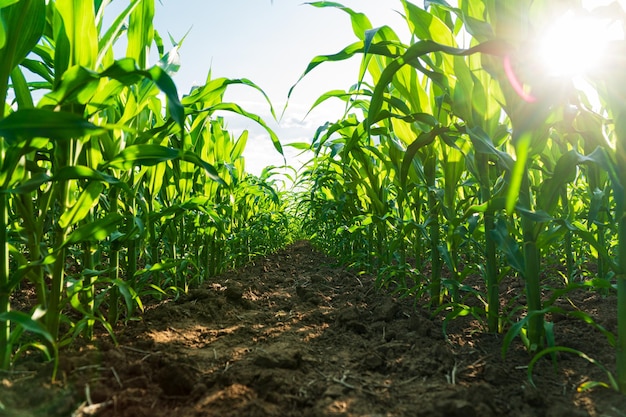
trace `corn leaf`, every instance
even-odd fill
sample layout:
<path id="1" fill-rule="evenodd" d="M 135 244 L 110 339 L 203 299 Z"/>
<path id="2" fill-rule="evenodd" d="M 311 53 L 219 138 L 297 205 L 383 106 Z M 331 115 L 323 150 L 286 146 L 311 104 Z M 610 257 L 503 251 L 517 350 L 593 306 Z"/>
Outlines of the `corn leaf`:
<path id="1" fill-rule="evenodd" d="M 19 325 L 25 330 L 31 332 L 40 336 L 46 340 L 49 343 L 54 346 L 56 343 L 54 339 L 44 326 L 40 323 L 27 314 L 19 311 L 8 311 L 0 314 L 0 321 L 9 321 L 15 323 Z"/>
<path id="2" fill-rule="evenodd" d="M 154 15 L 154 0 L 139 0 L 139 5 L 131 10 L 128 31 L 128 42 L 126 56 L 134 59 L 138 64 L 140 68 L 145 68 L 147 64 L 147 53 L 154 38 L 154 29 L 152 24 Z"/>
<path id="3" fill-rule="evenodd" d="M 116 213 L 110 213 L 104 217 L 79 227 L 71 233 L 69 235 L 63 244 L 64 247 L 81 242 L 89 241 L 93 242 L 102 241 L 111 235 L 123 221 L 124 217 Z"/>
<path id="4" fill-rule="evenodd" d="M 16 111 L 0 121 L 0 135 L 5 136 L 9 145 L 16 145 L 19 140 L 29 139 L 37 137 L 42 137 L 60 140 L 79 137 L 89 134 L 96 134 L 104 132 L 104 128 L 97 126 L 80 116 L 74 113 L 59 111 L 54 111 L 43 109 L 26 109 Z"/>
<path id="5" fill-rule="evenodd" d="M 357 12 L 339 3 L 327 1 L 319 1 L 317 2 L 304 3 L 312 6 L 320 8 L 329 7 L 337 8 L 345 12 L 350 15 L 353 31 L 354 33 L 359 39 L 364 40 L 366 31 L 372 28 L 371 23 L 365 14 Z"/>
<path id="6" fill-rule="evenodd" d="M 4 105 L 7 93 L 7 84 L 9 76 L 13 70 L 28 54 L 35 46 L 43 34 L 45 22 L 45 9 L 46 5 L 44 0 L 23 0 L 16 2 L 4 2 L 5 7 L 0 8 L 0 14 L 1 30 L 3 34 L 3 43 L 0 49 L 0 101 L 4 104 L 0 111 L 0 119 L 4 114 Z"/>
<path id="7" fill-rule="evenodd" d="M 91 1 L 77 0 L 58 0 L 54 3 L 63 23 L 64 36 L 68 42 L 67 46 L 69 53 L 68 68 L 77 65 L 83 66 L 89 68 L 94 68 L 98 52 L 98 39 L 95 21 L 95 16 L 94 3 Z"/>
<path id="8" fill-rule="evenodd" d="M 60 216 L 58 223 L 60 227 L 65 228 L 76 224 L 86 218 L 92 209 L 97 205 L 104 187 L 103 183 L 94 181 L 89 183 L 82 192 L 77 200 L 71 208 Z"/>

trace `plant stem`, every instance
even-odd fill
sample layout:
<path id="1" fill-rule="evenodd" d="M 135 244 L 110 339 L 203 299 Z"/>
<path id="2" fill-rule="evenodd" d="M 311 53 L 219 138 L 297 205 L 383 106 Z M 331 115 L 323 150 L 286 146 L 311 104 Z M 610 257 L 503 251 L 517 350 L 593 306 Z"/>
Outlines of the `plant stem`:
<path id="1" fill-rule="evenodd" d="M 488 307 L 487 314 L 488 330 L 491 332 L 498 332 L 499 326 L 499 287 L 497 270 L 496 245 L 491 233 L 495 226 L 494 216 L 492 212 L 487 212 L 484 217 L 485 225 L 485 242 L 486 246 L 485 250 L 486 276 L 487 298 Z"/>
<path id="2" fill-rule="evenodd" d="M 9 264 L 8 241 L 7 231 L 8 229 L 8 219 L 7 194 L 0 194 L 0 313 L 10 312 L 10 292 L 8 287 L 9 283 Z M 0 369 L 9 369 L 11 350 L 8 343 L 10 335 L 10 323 L 7 319 L 6 321 L 0 321 Z"/>
<path id="3" fill-rule="evenodd" d="M 441 269 L 442 265 L 441 258 L 439 251 L 440 233 L 439 226 L 439 204 L 435 189 L 436 185 L 436 157 L 433 153 L 428 159 L 424 165 L 424 169 L 428 187 L 429 187 L 428 200 L 431 226 L 430 224 L 431 268 L 430 297 L 431 303 L 436 306 L 441 305 Z"/>
<path id="4" fill-rule="evenodd" d="M 618 187 L 614 187 L 616 203 L 616 217 L 618 221 L 618 239 L 617 258 L 618 270 L 616 275 L 617 281 L 617 294 L 618 298 L 617 319 L 618 334 L 616 348 L 617 385 L 621 393 L 626 394 L 626 199 L 623 188 L 626 183 L 626 108 L 623 103 L 623 88 L 616 88 L 611 94 L 613 112 L 614 112 L 616 142 L 615 153 L 615 162 L 618 174 L 618 183 L 622 189 L 621 192 L 617 192 Z"/>
<path id="5" fill-rule="evenodd" d="M 540 252 L 535 241 L 524 242 L 525 277 L 528 313 L 531 316 L 528 322 L 528 337 L 530 344 L 530 351 L 535 352 L 543 347 L 543 342 L 544 320 L 543 315 L 534 313 L 542 309 L 541 295 L 539 274 Z"/>
<path id="6" fill-rule="evenodd" d="M 522 229 L 524 264 L 524 274 L 527 302 L 528 313 L 531 317 L 529 318 L 527 332 L 528 330 L 529 348 L 531 353 L 535 352 L 543 347 L 544 318 L 542 314 L 535 313 L 542 309 L 540 280 L 539 276 L 541 255 L 536 240 L 535 227 L 538 225 L 532 220 L 526 216 L 522 215 L 521 221 Z M 521 207 L 529 210 L 531 209 L 529 179 L 527 170 L 525 170 L 522 182 L 522 187 L 519 199 Z"/>
<path id="7" fill-rule="evenodd" d="M 9 273 L 8 211 L 8 194 L 0 193 L 0 313 L 9 312 L 11 308 L 10 304 Z M 0 321 L 0 369 L 8 369 L 10 363 L 11 349 L 8 344 L 10 335 L 10 321 Z M 12 69 L 6 64 L 0 67 L 0 121 L 5 117 L 5 111 L 8 106 L 5 105 L 7 97 L 9 76 Z M 5 146 L 4 138 L 0 138 L 0 166 L 3 170 L 7 169 L 5 161 L 6 150 Z M 4 183 L 1 188 L 6 189 L 6 185 Z"/>
<path id="8" fill-rule="evenodd" d="M 619 243 L 618 254 L 619 273 L 617 275 L 618 306 L 617 307 L 618 335 L 616 347 L 617 371 L 617 380 L 619 389 L 621 393 L 626 394 L 626 272 L 626 213 L 622 213 L 619 221 L 618 230 L 618 239 Z"/>
<path id="9" fill-rule="evenodd" d="M 494 333 L 498 331 L 499 325 L 499 290 L 497 270 L 496 245 L 495 241 L 491 233 L 495 228 L 494 212 L 489 210 L 484 213 L 485 241 L 485 257 L 487 300 L 487 316 L 488 330 Z M 489 164 L 489 158 L 486 154 L 480 153 L 476 153 L 476 159 L 480 184 L 481 202 L 485 203 L 491 200 Z"/>
<path id="10" fill-rule="evenodd" d="M 53 247 L 56 252 L 57 257 L 53 268 L 48 309 L 46 316 L 46 322 L 49 331 L 54 340 L 58 340 L 60 317 L 62 308 L 61 303 L 63 287 L 64 287 L 65 261 L 66 251 L 64 245 L 67 234 L 67 228 L 62 227 L 57 223 L 55 226 Z M 57 143 L 54 150 L 54 165 L 57 170 L 63 167 L 68 166 L 71 160 L 72 146 L 72 140 Z M 59 181 L 56 186 L 56 199 L 59 205 L 60 213 L 65 212 L 69 206 L 69 192 L 68 181 Z"/>
<path id="11" fill-rule="evenodd" d="M 22 217 L 27 225 L 28 235 L 28 246 L 31 260 L 37 260 L 41 258 L 41 240 L 43 233 L 40 223 L 36 221 L 29 220 L 38 218 L 33 205 L 33 197 L 29 194 L 19 196 L 14 200 Z M 44 308 L 47 304 L 47 290 L 44 279 L 44 272 L 43 267 L 39 265 L 34 267 L 30 278 L 35 286 L 38 304 Z"/>
<path id="12" fill-rule="evenodd" d="M 86 276 L 84 279 L 84 286 L 85 290 L 82 301 L 87 308 L 87 311 L 94 315 L 95 302 L 94 279 L 90 276 Z M 83 252 L 82 256 L 83 264 L 83 270 L 92 269 L 94 268 L 94 255 L 96 248 L 93 242 L 83 242 Z M 93 330 L 95 322 L 92 318 L 87 323 L 84 334 L 88 341 L 93 339 Z M 93 220 L 93 216 L 91 213 L 88 219 Z"/>
<path id="13" fill-rule="evenodd" d="M 117 285 L 117 281 L 119 277 L 119 265 L 120 267 L 119 258 L 119 242 L 114 240 L 111 241 L 110 258 L 111 279 L 112 281 L 109 297 L 109 304 L 108 321 L 110 325 L 114 326 L 117 322 L 119 318 L 118 304 L 119 302 L 119 290 Z M 110 194 L 110 209 L 111 213 L 116 213 L 118 210 L 118 191 L 116 188 L 112 188 Z"/>
<path id="14" fill-rule="evenodd" d="M 58 340 L 59 328 L 61 309 L 61 300 L 64 283 L 65 249 L 63 246 L 66 236 L 66 230 L 57 224 L 54 235 L 54 248 L 58 248 L 57 257 L 53 268 L 48 309 L 46 316 L 47 328 L 54 340 Z M 58 183 L 59 200 L 61 203 L 61 210 L 65 211 L 67 207 L 67 182 L 62 181 Z"/>

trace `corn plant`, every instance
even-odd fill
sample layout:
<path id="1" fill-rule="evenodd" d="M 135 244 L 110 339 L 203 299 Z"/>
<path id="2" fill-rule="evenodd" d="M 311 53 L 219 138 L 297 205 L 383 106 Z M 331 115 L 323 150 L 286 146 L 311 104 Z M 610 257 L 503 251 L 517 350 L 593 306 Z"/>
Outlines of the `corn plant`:
<path id="1" fill-rule="evenodd" d="M 624 193 L 624 185 L 626 181 L 626 126 L 623 118 L 626 114 L 626 109 L 623 103 L 624 91 L 623 80 L 624 62 L 619 57 L 624 51 L 625 41 L 621 40 L 613 45 L 612 56 L 612 61 L 607 63 L 606 67 L 593 74 L 594 83 L 609 112 L 613 125 L 614 147 L 602 147 L 605 151 L 602 165 L 607 172 L 611 182 L 614 205 L 614 217 L 617 223 L 617 259 L 615 267 L 616 274 L 618 301 L 617 317 L 618 323 L 618 331 L 616 347 L 617 367 L 617 385 L 620 391 L 626 394 L 626 271 L 626 205 Z M 618 18 L 624 21 L 624 11 Z M 602 136 L 601 132 L 596 131 L 596 136 Z"/>
<path id="2" fill-rule="evenodd" d="M 130 319 L 142 306 L 142 298 L 149 295 L 160 297 L 199 283 L 208 275 L 218 273 L 288 241 L 287 217 L 281 216 L 284 202 L 270 177 L 254 178 L 246 174 L 242 154 L 247 142 L 247 131 L 237 138 L 228 132 L 223 118 L 214 112 L 234 112 L 256 121 L 267 130 L 278 152 L 283 152 L 277 136 L 260 117 L 222 99 L 227 86 L 240 83 L 256 90 L 271 104 L 262 89 L 249 80 L 210 79 L 181 99 L 171 76 L 178 68 L 178 43 L 166 54 L 161 39 L 153 29 L 154 1 L 132 0 L 108 27 L 104 27 L 105 9 L 109 2 L 60 0 L 50 2 L 21 0 L 1 8 L 3 29 L 1 91 L 5 104 L 10 96 L 14 101 L 0 112 L 1 196 L 0 270 L 0 362 L 3 368 L 8 367 L 25 330 L 38 334 L 44 343 L 26 342 L 20 349 L 39 348 L 53 358 L 58 348 L 81 335 L 90 338 L 97 322 L 114 336 L 113 328 L 120 319 Z M 11 296 L 24 284 L 35 287 L 38 305 L 29 313 L 11 311 Z M 127 47 L 124 57 L 116 59 L 114 44 L 125 36 Z M 152 66 L 147 61 L 153 44 L 158 48 L 158 63 Z M 64 314 L 71 307 L 83 317 L 75 320 Z M 27 80 L 21 68 L 28 68 L 38 79 Z M 74 264 L 71 272 L 65 262 Z"/>
<path id="3" fill-rule="evenodd" d="M 534 35 L 534 18 L 548 10 L 547 3 L 508 1 L 460 2 L 454 7 L 444 2 L 429 2 L 426 9 L 401 0 L 406 21 L 414 38 L 404 44 L 388 26 L 373 29 L 366 16 L 336 3 L 316 2 L 312 6 L 338 8 L 349 15 L 357 41 L 336 54 L 314 57 L 302 77 L 320 64 L 362 56 L 356 85 L 346 91 L 333 91 L 320 96 L 313 106 L 334 97 L 346 101 L 348 110 L 342 119 L 323 127 L 312 143 L 317 156 L 303 174 L 314 187 L 303 202 L 313 216 L 333 212 L 337 221 L 314 230 L 316 234 L 342 236 L 323 243 L 347 254 L 346 247 L 364 248 L 381 261 L 404 260 L 410 243 L 421 262 L 425 251 L 429 254 L 429 274 L 410 270 L 418 288 L 426 289 L 434 306 L 446 298 L 452 300 L 435 311 L 450 309 L 449 317 L 467 314 L 486 317 L 487 329 L 500 332 L 507 317 L 500 312 L 499 287 L 500 271 L 516 271 L 525 282 L 525 316 L 511 324 L 503 342 L 504 353 L 515 336 L 521 336 L 531 354 L 553 349 L 552 325 L 544 320 L 545 313 L 559 310 L 553 306 L 554 297 L 544 301 L 541 274 L 545 256 L 551 252 L 562 254 L 566 270 L 565 288 L 556 294 L 578 287 L 571 279 L 577 272 L 572 250 L 577 241 L 590 246 L 605 278 L 610 270 L 621 276 L 619 248 L 616 263 L 610 255 L 610 215 L 620 220 L 622 211 L 619 145 L 614 149 L 602 138 L 605 121 L 589 112 L 587 99 L 567 81 L 558 81 L 537 73 L 527 45 Z M 459 270 L 457 260 L 471 244 L 481 248 L 482 256 L 475 260 L 485 279 L 483 312 L 462 304 L 457 290 L 476 292 L 461 285 L 465 275 L 473 272 Z M 605 99 L 616 120 L 622 120 L 618 102 L 622 90 L 606 88 Z M 606 183 L 611 180 L 616 208 L 610 210 Z M 623 330 L 618 337 L 618 358 L 623 358 Z M 601 85 L 620 72 L 599 75 Z M 450 271 L 452 279 L 441 280 L 443 266 Z M 371 255 L 366 261 L 368 267 L 377 267 Z M 398 244 L 386 242 L 391 233 Z M 617 143 L 622 132 L 616 123 Z M 557 242 L 565 240 L 565 253 Z M 611 340 L 613 336 L 595 324 Z M 618 368 L 623 367 L 623 359 L 618 359 Z M 618 279 L 618 292 L 624 281 Z"/>
<path id="4" fill-rule="evenodd" d="M 6 113 L 6 101 L 9 90 L 9 80 L 13 76 L 23 88 L 21 73 L 17 67 L 20 63 L 36 45 L 44 30 L 44 23 L 45 3 L 41 1 L 22 1 L 22 2 L 4 4 L 0 11 L 3 23 L 0 28 L 0 56 L 2 56 L 2 65 L 0 65 L 0 97 L 2 104 L 0 111 L 0 122 L 5 121 Z M 11 348 L 11 320 L 19 320 L 15 313 L 11 312 L 10 299 L 11 289 L 16 285 L 12 281 L 9 268 L 9 210 L 10 198 L 8 191 L 15 181 L 14 174 L 20 163 L 20 151 L 31 144 L 25 143 L 14 143 L 18 140 L 14 135 L 12 143 L 8 143 L 4 139 L 0 144 L 0 155 L 2 160 L 1 173 L 1 182 L 2 192 L 0 196 L 0 318 L 1 322 L 0 339 L 0 367 L 6 369 L 10 362 Z"/>

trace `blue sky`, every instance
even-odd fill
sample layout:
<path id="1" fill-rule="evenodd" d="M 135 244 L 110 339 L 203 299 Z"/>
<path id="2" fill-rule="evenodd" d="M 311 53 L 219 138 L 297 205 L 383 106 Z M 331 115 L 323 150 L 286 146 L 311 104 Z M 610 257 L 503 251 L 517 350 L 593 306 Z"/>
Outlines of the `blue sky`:
<path id="1" fill-rule="evenodd" d="M 335 8 L 317 8 L 296 0 L 176 0 L 162 0 L 156 4 L 155 26 L 168 45 L 168 33 L 177 41 L 189 31 L 180 50 L 182 68 L 174 78 L 181 94 L 187 93 L 193 85 L 204 84 L 208 71 L 212 70 L 212 77 L 248 78 L 264 89 L 279 112 L 286 101 L 288 90 L 298 79 L 311 59 L 317 55 L 334 53 L 357 40 L 352 32 L 349 15 Z M 304 116 L 317 97 L 330 89 L 346 89 L 357 80 L 358 60 L 349 62 L 323 64 L 303 80 L 294 91 L 287 110 L 280 124 L 273 122 L 267 106 L 258 92 L 238 85 L 227 93 L 226 100 L 238 103 L 247 110 L 261 115 L 277 133 L 283 143 L 309 141 L 316 128 L 328 120 L 337 120 L 341 115 L 342 106 L 339 102 L 321 107 L 302 120 Z M 237 134 L 247 128 L 251 133 L 245 154 L 247 169 L 257 175 L 264 166 L 282 164 L 282 159 L 273 148 L 268 136 L 253 123 L 224 113 L 229 128 Z M 387 24 L 402 33 L 406 26 L 397 11 L 403 10 L 400 2 L 395 0 L 344 0 L 342 4 L 367 15 L 375 27 Z M 295 166 L 302 162 L 295 157 L 296 152 L 286 147 L 288 163 Z"/>

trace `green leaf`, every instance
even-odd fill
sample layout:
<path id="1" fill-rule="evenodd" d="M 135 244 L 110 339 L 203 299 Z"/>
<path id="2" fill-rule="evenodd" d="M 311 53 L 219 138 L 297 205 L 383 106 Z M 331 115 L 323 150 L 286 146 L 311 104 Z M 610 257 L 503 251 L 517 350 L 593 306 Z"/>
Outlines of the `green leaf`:
<path id="1" fill-rule="evenodd" d="M 341 51 L 335 54 L 329 55 L 320 55 L 313 58 L 310 62 L 305 70 L 296 83 L 290 89 L 288 93 L 289 98 L 295 88 L 304 77 L 315 68 L 319 65 L 325 62 L 329 62 L 340 61 L 345 60 L 350 58 L 356 54 L 364 51 L 365 47 L 364 42 L 360 41 L 352 44 L 348 46 Z"/>
<path id="2" fill-rule="evenodd" d="M 326 7 L 330 7 L 337 8 L 349 14 L 351 19 L 352 26 L 354 34 L 360 39 L 363 40 L 365 39 L 365 32 L 372 28 L 371 22 L 369 20 L 363 13 L 357 12 L 339 3 L 327 1 L 320 1 L 316 2 L 304 3 L 312 6 L 320 8 Z"/>
<path id="3" fill-rule="evenodd" d="M 509 187 L 506 198 L 506 209 L 508 213 L 513 213 L 513 211 L 519 198 L 522 182 L 525 175 L 527 175 L 527 162 L 529 158 L 529 154 L 532 135 L 532 131 L 523 131 L 518 137 L 515 145 L 516 157 L 517 158 L 514 164 L 510 178 Z"/>
<path id="4" fill-rule="evenodd" d="M 116 213 L 110 213 L 104 217 L 88 224 L 86 224 L 78 228 L 71 233 L 63 244 L 64 247 L 74 244 L 87 241 L 97 242 L 105 239 L 112 234 L 123 221 L 123 216 Z"/>
<path id="5" fill-rule="evenodd" d="M 28 83 L 23 73 L 20 68 L 20 66 L 16 66 L 11 73 L 11 78 L 13 90 L 18 107 L 18 109 L 30 109 L 34 108 L 34 105 L 31 93 L 29 88 Z"/>
<path id="6" fill-rule="evenodd" d="M 163 271 L 167 271 L 180 266 L 182 260 L 168 260 L 167 262 L 159 263 L 152 265 L 146 265 L 145 269 L 140 270 L 135 272 L 135 277 L 148 273 Z"/>
<path id="7" fill-rule="evenodd" d="M 28 83 L 33 87 L 45 88 L 52 89 L 52 85 L 54 81 L 53 75 L 50 67 L 40 61 L 26 58 L 21 62 L 20 66 L 24 67 L 34 74 L 38 75 L 47 82 L 42 84 L 35 82 Z M 35 49 L 32 53 L 36 53 Z"/>
<path id="8" fill-rule="evenodd" d="M 116 156 L 105 164 L 102 169 L 110 167 L 125 170 L 129 170 L 136 166 L 151 166 L 159 163 L 176 159 L 180 157 L 180 151 L 174 148 L 151 144 L 130 145 L 124 149 Z"/>
<path id="9" fill-rule="evenodd" d="M 130 14 L 127 39 L 128 37 L 126 56 L 135 59 L 138 63 L 140 68 L 145 68 L 147 63 L 147 53 L 152 43 L 154 36 L 153 20 L 155 11 L 154 4 L 154 0 L 141 0 L 139 7 L 134 8 Z"/>
<path id="10" fill-rule="evenodd" d="M 35 320 L 27 314 L 19 311 L 8 311 L 0 314 L 0 321 L 9 321 L 15 323 L 19 325 L 27 331 L 34 333 L 42 337 L 49 343 L 54 346 L 55 345 L 55 341 L 51 334 L 47 330 L 42 324 Z"/>
<path id="11" fill-rule="evenodd" d="M 503 168 L 509 170 L 514 166 L 514 160 L 510 155 L 497 149 L 492 140 L 483 129 L 478 126 L 471 128 L 466 128 L 465 132 L 469 135 L 476 152 L 493 155 L 497 156 Z"/>
<path id="12" fill-rule="evenodd" d="M 184 130 L 184 125 L 185 111 L 179 99 L 176 86 L 171 77 L 161 68 L 157 66 L 153 66 L 148 72 L 151 78 L 157 86 L 165 95 L 167 99 L 167 107 L 171 117 L 181 128 L 181 130 Z"/>
<path id="13" fill-rule="evenodd" d="M 7 34 L 6 23 L 3 15 L 0 11 L 0 49 L 4 48 L 6 44 L 7 40 Z"/>
<path id="14" fill-rule="evenodd" d="M 95 15 L 94 4 L 92 1 L 70 0 L 57 0 L 54 4 L 63 22 L 61 26 L 68 43 L 69 56 L 68 67 L 72 67 L 78 65 L 93 69 L 94 67 L 98 52 L 98 36 L 95 21 Z"/>
<path id="15" fill-rule="evenodd" d="M 136 291 L 126 282 L 120 279 L 116 279 L 112 282 L 118 289 L 120 293 L 123 297 L 126 305 L 127 310 L 129 313 L 133 311 L 135 303 L 143 311 L 143 306 L 140 299 L 137 295 Z"/>
<path id="16" fill-rule="evenodd" d="M 125 170 L 129 170 L 136 166 L 152 166 L 160 163 L 177 159 L 183 160 L 204 168 L 211 179 L 223 185 L 226 185 L 219 175 L 216 169 L 210 164 L 204 161 L 195 153 L 188 151 L 184 151 L 168 147 L 152 144 L 140 144 L 138 145 L 132 145 L 127 147 L 111 160 L 104 164 L 100 169 L 115 168 Z"/>
<path id="17" fill-rule="evenodd" d="M 413 65 L 426 75 L 432 78 L 441 74 L 427 71 L 423 65 L 419 64 L 418 59 L 428 54 L 435 52 L 443 52 L 449 54 L 462 56 L 480 53 L 499 55 L 504 53 L 510 46 L 501 41 L 488 41 L 469 49 L 461 49 L 439 44 L 429 40 L 420 41 L 412 45 L 400 56 L 395 59 L 387 66 L 381 74 L 377 83 L 372 97 L 368 114 L 368 125 L 372 125 L 382 107 L 384 100 L 384 96 L 388 86 L 393 80 L 395 75 L 406 65 Z"/>
<path id="18" fill-rule="evenodd" d="M 306 150 L 311 150 L 311 144 L 307 142 L 294 142 L 290 143 L 286 143 L 285 146 L 293 148 L 299 150 L 308 151 Z"/>
<path id="19" fill-rule="evenodd" d="M 440 134 L 448 130 L 449 129 L 441 127 L 433 129 L 429 132 L 423 132 L 408 146 L 402 162 L 400 180 L 402 185 L 406 183 L 409 172 L 409 170 L 415 156 L 420 149 L 431 144 L 436 138 Z"/>
<path id="20" fill-rule="evenodd" d="M 500 249 L 504 252 L 510 265 L 520 273 L 525 273 L 525 264 L 524 257 L 517 243 L 509 234 L 507 224 L 503 220 L 499 219 L 496 223 L 494 229 L 490 231 L 491 235 L 498 245 Z"/>
<path id="21" fill-rule="evenodd" d="M 111 51 L 115 42 L 126 28 L 125 23 L 126 20 L 140 2 L 142 0 L 132 0 L 128 6 L 116 17 L 114 21 L 104 35 L 100 38 L 98 47 L 99 51 L 96 63 L 95 68 L 99 68 L 103 64 L 109 64 L 104 62 L 105 58 Z"/>
<path id="22" fill-rule="evenodd" d="M 617 264 L 609 254 L 608 249 L 605 245 L 600 243 L 596 237 L 596 234 L 588 231 L 586 227 L 577 221 L 570 222 L 560 219 L 555 222 L 563 225 L 578 236 L 584 241 L 593 247 L 597 251 L 599 255 L 609 266 L 613 271 L 617 272 L 619 268 Z"/>
<path id="23" fill-rule="evenodd" d="M 231 152 L 230 157 L 232 161 L 239 159 L 242 155 L 246 146 L 248 138 L 248 132 L 249 131 L 245 130 L 236 141 Z"/>
<path id="24" fill-rule="evenodd" d="M 46 14 L 46 5 L 45 0 L 35 0 L 5 1 L 5 7 L 0 9 L 0 16 L 2 19 L 4 33 L 5 37 L 3 46 L 0 50 L 0 83 L 4 83 L 8 79 L 9 75 L 13 70 L 28 54 L 35 46 L 41 37 L 44 29 Z M 6 95 L 6 91 L 0 91 L 0 96 L 3 102 Z"/>
<path id="25" fill-rule="evenodd" d="M 529 210 L 518 205 L 515 209 L 523 216 L 530 219 L 534 222 L 540 223 L 544 223 L 549 222 L 555 219 L 548 213 L 543 210 L 537 210 L 535 211 Z"/>
<path id="26" fill-rule="evenodd" d="M 27 181 L 16 187 L 6 190 L 0 190 L 0 193 L 23 194 L 29 193 L 35 191 L 42 185 L 47 182 L 53 182 L 73 180 L 92 180 L 118 186 L 128 193 L 133 194 L 128 184 L 121 182 L 116 178 L 88 167 L 80 165 L 68 166 L 60 168 L 56 174 L 52 177 L 44 173 L 39 173 L 35 174 Z"/>
<path id="27" fill-rule="evenodd" d="M 104 182 L 113 185 L 119 185 L 120 181 L 116 178 L 112 176 L 83 165 L 74 165 L 60 168 L 52 178 L 53 181 L 82 180 L 90 180 Z"/>
<path id="28" fill-rule="evenodd" d="M 209 107 L 221 102 L 222 102 L 223 96 L 228 86 L 240 84 L 250 87 L 260 92 L 270 107 L 270 111 L 273 117 L 276 118 L 275 112 L 270 100 L 266 93 L 256 84 L 250 80 L 245 78 L 237 79 L 219 78 L 212 80 L 207 80 L 207 83 L 203 86 L 194 88 L 189 95 L 183 97 L 182 102 L 183 106 L 196 108 L 196 106 L 205 107 Z"/>
<path id="29" fill-rule="evenodd" d="M 453 34 L 446 24 L 433 14 L 407 1 L 403 1 L 407 19 L 411 31 L 419 40 L 431 40 L 444 45 L 455 46 L 456 44 Z"/>
<path id="30" fill-rule="evenodd" d="M 56 106 L 75 100 L 82 104 L 87 104 L 99 88 L 111 88 L 107 86 L 101 87 L 100 80 L 104 78 L 110 78 L 118 81 L 124 85 L 129 86 L 137 83 L 143 79 L 150 79 L 164 93 L 167 99 L 167 107 L 172 118 L 182 129 L 184 124 L 184 108 L 179 99 L 177 89 L 171 77 L 160 67 L 155 66 L 147 70 L 140 69 L 133 58 L 125 58 L 115 62 L 101 73 L 96 72 L 88 68 L 76 66 L 70 69 L 65 73 L 63 79 L 54 91 L 46 95 L 40 105 L 51 105 Z"/>
<path id="31" fill-rule="evenodd" d="M 8 145 L 15 145 L 18 140 L 29 139 L 36 137 L 42 137 L 60 140 L 80 137 L 89 134 L 98 134 L 106 131 L 104 128 L 97 126 L 80 116 L 74 113 L 59 111 L 54 111 L 43 109 L 26 109 L 16 111 L 0 121 L 0 135 L 6 137 Z"/>
<path id="32" fill-rule="evenodd" d="M 520 333 L 525 325 L 527 324 L 529 318 L 527 316 L 512 325 L 505 335 L 502 346 L 502 352 L 501 352 L 503 359 L 505 358 L 511 343 Z"/>
<path id="33" fill-rule="evenodd" d="M 214 166 L 204 161 L 196 154 L 192 152 L 188 151 L 184 151 L 180 153 L 180 159 L 194 164 L 203 168 L 209 177 L 214 181 L 222 185 L 226 186 L 226 184 L 217 171 Z"/>
<path id="34" fill-rule="evenodd" d="M 271 139 L 275 149 L 282 155 L 284 155 L 283 149 L 279 139 L 275 132 L 267 125 L 261 117 L 255 114 L 246 111 L 238 105 L 233 103 L 219 103 L 215 105 L 201 110 L 198 112 L 212 111 L 210 112 L 221 110 L 233 112 L 241 115 L 250 119 L 254 121 L 264 128 L 269 135 Z"/>
<path id="35" fill-rule="evenodd" d="M 552 213 L 556 208 L 562 191 L 567 184 L 572 182 L 576 179 L 577 167 L 583 163 L 592 161 L 592 159 L 584 156 L 574 150 L 570 150 L 560 157 L 554 169 L 552 176 L 543 182 L 539 191 L 537 198 L 537 206 L 548 213 Z"/>
<path id="36" fill-rule="evenodd" d="M 609 383 L 590 381 L 580 385 L 578 389 L 580 391 L 597 386 L 612 387 L 615 391 L 619 391 L 619 388 L 611 372 L 603 365 L 583 352 L 576 349 L 563 346 L 554 346 L 542 350 L 535 355 L 528 366 L 527 373 L 528 379 L 532 386 L 535 386 L 532 375 L 535 365 L 539 359 L 548 354 L 552 355 L 558 352 L 570 353 L 578 356 L 599 368 L 607 377 L 609 379 Z"/>
<path id="37" fill-rule="evenodd" d="M 60 227 L 65 228 L 76 224 L 85 218 L 89 214 L 90 210 L 97 205 L 101 194 L 105 186 L 100 182 L 93 181 L 88 184 L 72 207 L 68 210 L 61 214 L 58 223 Z"/>

